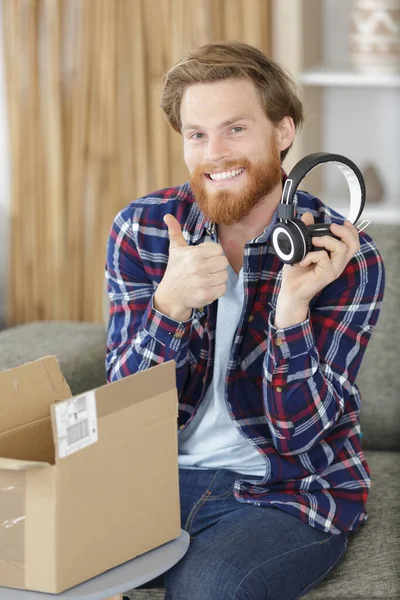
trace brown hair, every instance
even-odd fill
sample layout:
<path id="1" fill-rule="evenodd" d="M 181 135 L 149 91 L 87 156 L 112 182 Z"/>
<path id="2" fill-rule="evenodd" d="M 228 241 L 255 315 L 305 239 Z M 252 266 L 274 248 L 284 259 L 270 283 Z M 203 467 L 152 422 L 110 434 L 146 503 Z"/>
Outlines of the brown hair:
<path id="1" fill-rule="evenodd" d="M 294 83 L 289 74 L 278 64 L 264 54 L 259 49 L 241 42 L 234 41 L 205 44 L 195 51 L 187 53 L 164 77 L 164 85 L 160 105 L 164 112 L 168 121 L 176 132 L 181 132 L 180 106 L 183 93 L 187 86 L 197 83 L 207 83 L 232 78 L 246 78 L 252 81 L 256 88 L 266 115 L 274 125 L 278 125 L 285 116 L 291 116 L 297 132 L 303 123 L 303 108 Z M 291 147 L 281 152 L 281 160 L 283 160 Z"/>

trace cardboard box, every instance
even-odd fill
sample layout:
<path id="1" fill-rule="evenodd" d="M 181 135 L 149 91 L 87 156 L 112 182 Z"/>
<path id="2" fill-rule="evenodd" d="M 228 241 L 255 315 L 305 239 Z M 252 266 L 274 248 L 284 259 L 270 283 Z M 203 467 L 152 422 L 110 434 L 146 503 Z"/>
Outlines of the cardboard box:
<path id="1" fill-rule="evenodd" d="M 174 361 L 157 366 L 73 398 L 55 357 L 46 357 L 37 361 L 0 373 L 0 585 L 52 593 L 59 593 L 179 536 L 180 531 L 179 487 L 177 459 L 177 398 Z"/>

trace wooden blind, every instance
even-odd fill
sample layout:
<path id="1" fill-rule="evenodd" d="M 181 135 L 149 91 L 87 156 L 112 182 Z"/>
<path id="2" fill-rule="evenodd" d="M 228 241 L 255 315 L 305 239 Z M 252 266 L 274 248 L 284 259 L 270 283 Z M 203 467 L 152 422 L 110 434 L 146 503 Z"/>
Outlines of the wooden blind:
<path id="1" fill-rule="evenodd" d="M 269 53 L 269 0 L 1 0 L 12 172 L 11 210 L 11 240 L 8 291 L 8 324 L 38 320 L 72 320 L 101 321 L 106 244 L 112 220 L 118 211 L 132 200 L 146 193 L 185 181 L 187 174 L 182 157 L 180 136 L 169 128 L 159 107 L 162 75 L 189 49 L 211 41 L 241 39 Z"/>

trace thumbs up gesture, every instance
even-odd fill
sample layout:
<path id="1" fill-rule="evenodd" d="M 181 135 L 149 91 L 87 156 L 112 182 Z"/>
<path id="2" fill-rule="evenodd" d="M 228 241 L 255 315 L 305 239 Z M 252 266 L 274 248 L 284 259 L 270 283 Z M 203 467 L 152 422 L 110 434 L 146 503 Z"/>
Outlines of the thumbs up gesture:
<path id="1" fill-rule="evenodd" d="M 181 225 L 173 215 L 168 214 L 163 218 L 167 226 L 170 243 L 168 264 L 163 278 L 159 285 L 154 297 L 155 308 L 164 314 L 176 320 L 183 321 L 187 320 L 191 317 L 192 309 L 208 305 L 225 293 L 226 288 L 228 260 L 223 253 L 223 249 L 219 244 L 212 242 L 205 242 L 196 246 L 189 246 L 183 236 Z"/>
<path id="2" fill-rule="evenodd" d="M 164 218 L 164 222 L 166 223 L 168 230 L 168 234 L 170 242 L 170 251 L 178 246 L 183 247 L 189 247 L 183 235 L 181 226 L 177 219 L 171 214 L 167 214 Z"/>

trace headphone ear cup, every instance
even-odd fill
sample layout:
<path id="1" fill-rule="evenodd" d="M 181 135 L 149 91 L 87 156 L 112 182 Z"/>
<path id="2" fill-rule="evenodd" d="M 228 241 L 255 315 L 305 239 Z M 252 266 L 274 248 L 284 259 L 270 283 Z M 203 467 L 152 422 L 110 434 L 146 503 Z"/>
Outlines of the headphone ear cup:
<path id="1" fill-rule="evenodd" d="M 286 264 L 294 264 L 300 262 L 304 257 L 312 248 L 311 235 L 306 225 L 299 219 L 295 219 L 285 222 L 280 222 L 276 224 L 272 232 L 272 245 L 277 256 Z"/>
<path id="2" fill-rule="evenodd" d="M 306 224 L 300 219 L 293 219 L 292 223 L 298 228 L 301 236 L 304 241 L 304 255 L 300 258 L 298 262 L 303 259 L 308 252 L 312 250 L 312 234 L 310 230 Z"/>

